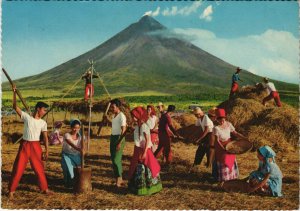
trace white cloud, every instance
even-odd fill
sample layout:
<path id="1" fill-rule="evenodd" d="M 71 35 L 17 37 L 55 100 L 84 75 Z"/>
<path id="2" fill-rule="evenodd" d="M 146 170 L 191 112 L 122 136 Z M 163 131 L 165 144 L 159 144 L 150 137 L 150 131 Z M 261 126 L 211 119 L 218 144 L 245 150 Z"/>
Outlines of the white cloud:
<path id="1" fill-rule="evenodd" d="M 153 17 L 158 16 L 160 12 L 160 7 L 157 7 L 157 8 L 152 14 Z"/>
<path id="2" fill-rule="evenodd" d="M 153 11 L 149 11 L 145 12 L 143 16 L 151 16 L 152 12 Z"/>
<path id="3" fill-rule="evenodd" d="M 212 5 L 209 5 L 203 12 L 199 17 L 201 19 L 203 19 L 207 21 L 211 21 L 212 19 L 213 10 Z"/>
<path id="4" fill-rule="evenodd" d="M 233 39 L 226 39 L 217 37 L 213 32 L 205 30 L 188 28 L 190 29 L 177 29 L 172 30 L 179 36 L 182 36 L 187 39 L 200 48 L 212 54 L 233 65 L 239 66 L 255 74 L 262 76 L 266 76 L 273 79 L 294 83 L 298 83 L 298 65 L 299 45 L 298 40 L 294 35 L 289 32 L 283 31 L 278 31 L 270 29 L 261 34 L 241 37 Z"/>
<path id="5" fill-rule="evenodd" d="M 154 11 L 150 11 L 152 10 L 145 12 L 143 16 L 150 16 L 154 17 L 159 15 L 160 13 L 160 7 L 156 7 L 158 8 Z"/>
<path id="6" fill-rule="evenodd" d="M 198 11 L 196 10 L 201 6 L 202 2 L 203 1 L 195 1 L 192 5 L 183 7 L 181 8 L 176 7 L 178 6 L 173 6 L 171 9 L 167 7 L 167 8 L 163 10 L 162 15 L 165 16 L 174 16 L 178 15 L 187 16 Z"/>

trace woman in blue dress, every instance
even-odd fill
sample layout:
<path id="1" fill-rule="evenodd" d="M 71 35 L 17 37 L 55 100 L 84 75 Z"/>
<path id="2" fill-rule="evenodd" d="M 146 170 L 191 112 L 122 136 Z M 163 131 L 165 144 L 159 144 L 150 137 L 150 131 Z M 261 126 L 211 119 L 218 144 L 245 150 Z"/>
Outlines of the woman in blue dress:
<path id="1" fill-rule="evenodd" d="M 62 149 L 62 156 L 61 165 L 63 172 L 64 179 L 64 183 L 66 187 L 72 187 L 73 183 L 74 176 L 74 172 L 73 168 L 81 165 L 81 154 L 85 152 L 84 151 L 82 147 L 82 137 L 79 132 L 80 131 L 81 123 L 78 119 L 77 119 L 70 121 L 71 131 L 65 134 Z"/>
<path id="2" fill-rule="evenodd" d="M 257 156 L 259 160 L 259 166 L 257 171 L 252 171 L 249 177 L 250 188 L 250 192 L 256 192 L 271 196 L 280 197 L 282 196 L 282 173 L 280 169 L 276 163 L 275 164 L 275 159 L 276 153 L 268 146 L 262 146 L 264 147 L 260 147 L 257 151 Z"/>

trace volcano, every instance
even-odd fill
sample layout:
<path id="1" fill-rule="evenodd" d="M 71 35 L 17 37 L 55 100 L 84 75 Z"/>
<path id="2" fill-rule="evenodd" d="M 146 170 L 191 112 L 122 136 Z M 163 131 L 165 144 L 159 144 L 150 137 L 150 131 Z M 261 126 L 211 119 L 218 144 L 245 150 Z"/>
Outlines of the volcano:
<path id="1" fill-rule="evenodd" d="M 152 17 L 148 16 L 144 16 L 137 22 L 132 24 L 105 42 L 93 49 L 77 57 L 40 74 L 16 80 L 20 89 L 57 89 L 58 86 L 66 89 L 76 82 L 89 66 L 87 59 L 95 61 L 95 69 L 102 77 L 108 89 L 112 93 L 120 93 L 151 91 L 155 91 L 172 94 L 182 94 L 212 91 L 223 91 L 230 88 L 232 75 L 235 71 L 236 67 L 199 48 L 186 40 L 173 36 L 166 36 L 168 29 Z M 260 82 L 262 78 L 245 70 L 240 74 L 245 84 L 253 84 L 256 82 Z M 276 85 L 279 89 L 282 87 L 293 87 L 290 89 L 297 89 L 296 86 L 279 81 Z M 8 84 L 4 82 L 3 87 L 4 90 L 10 88 Z M 96 89 L 101 89 L 100 83 L 95 83 Z"/>

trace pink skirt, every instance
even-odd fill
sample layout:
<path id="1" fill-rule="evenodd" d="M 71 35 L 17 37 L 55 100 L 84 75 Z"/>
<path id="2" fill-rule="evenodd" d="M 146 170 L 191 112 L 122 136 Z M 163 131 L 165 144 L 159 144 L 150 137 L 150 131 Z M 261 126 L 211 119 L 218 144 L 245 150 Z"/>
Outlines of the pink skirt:
<path id="1" fill-rule="evenodd" d="M 135 171 L 138 164 L 138 163 L 142 163 L 146 166 L 151 170 L 152 176 L 153 178 L 157 177 L 161 169 L 159 164 L 157 160 L 154 156 L 152 151 L 149 147 L 147 150 L 146 157 L 144 160 L 141 160 L 142 154 L 143 156 L 144 149 L 136 146 L 134 146 L 134 151 L 133 156 L 131 160 L 129 169 L 128 178 L 130 180 L 134 174 Z"/>

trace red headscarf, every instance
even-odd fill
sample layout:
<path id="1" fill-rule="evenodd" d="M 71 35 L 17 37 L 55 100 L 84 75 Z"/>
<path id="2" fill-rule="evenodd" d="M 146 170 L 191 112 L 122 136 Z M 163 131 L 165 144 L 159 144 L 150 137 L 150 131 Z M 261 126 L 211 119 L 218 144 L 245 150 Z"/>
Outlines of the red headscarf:
<path id="1" fill-rule="evenodd" d="M 139 106 L 135 108 L 131 111 L 131 114 L 136 118 L 142 122 L 146 122 L 148 120 L 148 116 L 147 112 L 143 107 Z"/>

